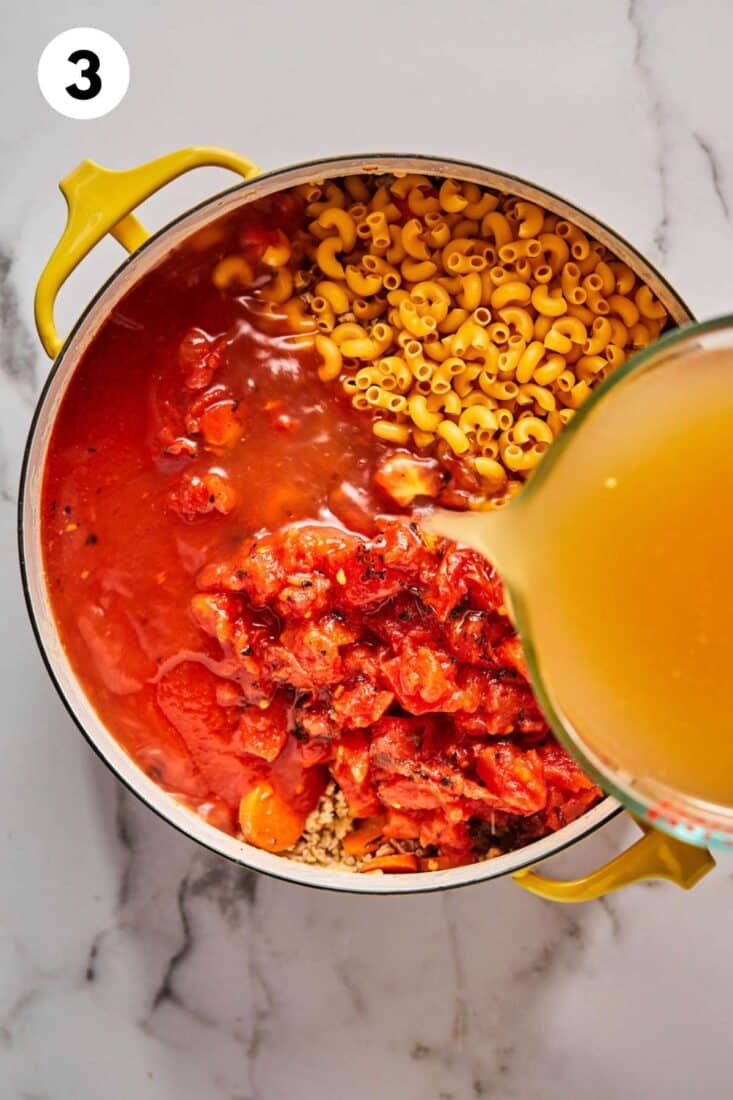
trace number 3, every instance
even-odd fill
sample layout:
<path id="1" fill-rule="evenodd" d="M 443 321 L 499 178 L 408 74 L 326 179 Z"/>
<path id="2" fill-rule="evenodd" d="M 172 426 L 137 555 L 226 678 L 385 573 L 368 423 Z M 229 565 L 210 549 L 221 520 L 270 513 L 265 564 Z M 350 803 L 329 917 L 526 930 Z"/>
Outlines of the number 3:
<path id="1" fill-rule="evenodd" d="M 87 87 L 80 88 L 76 83 L 66 86 L 66 92 L 73 98 L 79 100 L 89 100 L 95 98 L 102 89 L 102 82 L 99 75 L 100 59 L 98 55 L 91 50 L 83 49 L 76 49 L 69 55 L 68 61 L 75 65 L 86 62 L 85 67 L 79 71 L 79 78 L 87 81 Z"/>

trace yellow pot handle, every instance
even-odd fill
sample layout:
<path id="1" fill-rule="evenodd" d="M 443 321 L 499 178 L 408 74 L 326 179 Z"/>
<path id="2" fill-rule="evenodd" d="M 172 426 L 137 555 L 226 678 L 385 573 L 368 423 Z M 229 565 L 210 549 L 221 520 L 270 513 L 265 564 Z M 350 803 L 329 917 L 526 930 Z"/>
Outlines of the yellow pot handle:
<path id="1" fill-rule="evenodd" d="M 252 162 L 230 151 L 213 147 L 196 146 L 174 152 L 134 168 L 120 171 L 106 169 L 90 160 L 83 161 L 61 181 L 59 186 L 67 202 L 68 216 L 64 231 L 40 277 L 35 294 L 35 319 L 41 342 L 48 355 L 53 358 L 59 353 L 63 343 L 55 328 L 53 313 L 55 300 L 59 290 L 74 269 L 107 232 L 112 234 L 129 252 L 136 251 L 150 235 L 130 211 L 169 182 L 194 168 L 205 166 L 229 168 L 247 180 L 260 172 Z"/>
<path id="2" fill-rule="evenodd" d="M 644 835 L 628 849 L 597 870 L 579 879 L 568 881 L 559 881 L 546 878 L 528 867 L 515 873 L 512 877 L 522 888 L 544 899 L 558 902 L 575 903 L 589 901 L 644 879 L 666 879 L 685 889 L 690 889 L 716 865 L 708 850 L 687 844 L 637 821 Z"/>

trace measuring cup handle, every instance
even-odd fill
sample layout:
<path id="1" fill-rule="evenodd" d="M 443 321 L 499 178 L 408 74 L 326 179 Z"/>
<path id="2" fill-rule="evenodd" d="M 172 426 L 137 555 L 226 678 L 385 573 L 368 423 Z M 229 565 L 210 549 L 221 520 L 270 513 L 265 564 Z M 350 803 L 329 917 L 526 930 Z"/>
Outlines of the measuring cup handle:
<path id="1" fill-rule="evenodd" d="M 546 878 L 530 868 L 520 870 L 512 876 L 520 887 L 544 899 L 564 903 L 578 903 L 592 900 L 645 879 L 666 879 L 685 889 L 690 889 L 715 866 L 715 861 L 707 849 L 691 846 L 651 828 L 643 823 L 637 821 L 644 835 L 629 848 L 603 866 L 583 877 L 568 881 L 560 881 Z"/>
<path id="2" fill-rule="evenodd" d="M 204 166 L 229 168 L 247 180 L 258 174 L 259 170 L 251 161 L 230 151 L 213 147 L 197 146 L 180 150 L 128 170 L 108 170 L 90 160 L 83 161 L 61 181 L 59 187 L 67 202 L 68 214 L 65 229 L 38 281 L 35 298 L 35 316 L 37 329 L 44 348 L 50 357 L 56 357 L 63 344 L 54 324 L 54 303 L 59 290 L 74 269 L 106 233 L 111 233 L 129 252 L 136 251 L 150 236 L 131 211 L 140 203 L 174 179 L 195 168 Z"/>

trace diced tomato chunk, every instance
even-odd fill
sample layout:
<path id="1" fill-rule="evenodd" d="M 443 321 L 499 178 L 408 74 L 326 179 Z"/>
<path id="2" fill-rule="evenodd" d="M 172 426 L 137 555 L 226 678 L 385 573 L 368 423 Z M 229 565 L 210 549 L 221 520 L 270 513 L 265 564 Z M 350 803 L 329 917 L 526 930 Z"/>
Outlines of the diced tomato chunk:
<path id="1" fill-rule="evenodd" d="M 186 471 L 181 477 L 178 484 L 169 493 L 169 505 L 185 522 L 191 522 L 214 511 L 227 515 L 233 510 L 236 504 L 236 494 L 224 475 L 209 472 L 200 476 Z"/>
<path id="2" fill-rule="evenodd" d="M 331 772 L 339 785 L 354 817 L 368 817 L 379 813 L 382 807 L 370 774 L 369 741 L 365 734 L 354 732 L 344 734 L 337 749 L 334 761 L 331 765 Z"/>
<path id="3" fill-rule="evenodd" d="M 504 809 L 522 814 L 535 813 L 543 808 L 547 800 L 547 789 L 541 757 L 535 749 L 523 749 L 509 742 L 500 742 L 480 749 L 476 754 L 476 771 L 489 790 L 501 798 Z"/>
<path id="4" fill-rule="evenodd" d="M 576 793 L 587 790 L 596 790 L 594 783 L 585 775 L 577 764 L 569 755 L 563 747 L 553 740 L 549 740 L 539 747 L 538 752 L 542 762 L 546 779 L 549 785 L 571 793 Z"/>
<path id="5" fill-rule="evenodd" d="M 241 418 L 237 411 L 238 403 L 232 400 L 223 400 L 212 405 L 204 411 L 200 419 L 200 430 L 207 444 L 220 447 L 230 447 L 235 445 L 241 437 L 243 429 Z"/>
<path id="6" fill-rule="evenodd" d="M 420 828 L 420 821 L 424 814 L 414 811 L 409 812 L 392 807 L 388 807 L 384 827 L 384 836 L 389 839 L 395 839 L 414 840 L 418 839 Z"/>
<path id="7" fill-rule="evenodd" d="M 353 729 L 372 727 L 394 701 L 394 693 L 377 689 L 374 683 L 366 679 L 361 679 L 342 689 L 337 688 L 333 698 L 332 707 L 336 719 L 342 726 Z"/>
<path id="8" fill-rule="evenodd" d="M 448 701 L 456 689 L 450 658 L 446 654 L 425 645 L 414 647 L 406 643 L 394 658 L 385 662 L 382 667 L 382 676 L 403 707 L 412 714 L 422 714 L 443 709 L 441 705 Z"/>
<path id="9" fill-rule="evenodd" d="M 600 792 L 598 788 L 592 786 L 587 790 L 581 791 L 574 795 L 565 795 L 558 798 L 558 792 L 553 792 L 553 803 L 556 799 L 558 804 L 549 806 L 544 823 L 544 829 L 554 831 L 575 820 L 589 809 L 598 799 Z"/>
<path id="10" fill-rule="evenodd" d="M 158 441 L 164 453 L 174 457 L 181 457 L 183 456 L 191 458 L 196 457 L 198 453 L 198 445 L 196 441 L 185 436 L 176 433 L 172 426 L 167 425 L 162 428 L 158 434 Z"/>
<path id="11" fill-rule="evenodd" d="M 431 814 L 425 815 L 420 824 L 419 838 L 422 845 L 426 847 L 433 846 L 445 853 L 451 853 L 455 856 L 462 857 L 463 862 L 470 856 L 472 841 L 468 823 L 465 819 L 451 820 L 445 813 L 438 812 Z"/>
<path id="12" fill-rule="evenodd" d="M 508 666 L 513 668 L 522 676 L 524 680 L 529 681 L 529 675 L 524 654 L 521 645 L 518 635 L 513 635 L 503 639 L 496 648 L 496 657 L 498 665 Z"/>
<path id="13" fill-rule="evenodd" d="M 459 661 L 485 668 L 490 668 L 503 665 L 506 661 L 501 649 L 512 630 L 509 619 L 492 611 L 476 609 L 464 609 L 456 608 L 449 617 L 444 630 L 447 637 L 450 651 Z"/>
<path id="14" fill-rule="evenodd" d="M 286 707 L 280 699 L 265 707 L 247 707 L 242 712 L 233 742 L 238 751 L 250 753 L 271 763 L 276 760 L 286 744 L 288 736 L 288 724 Z"/>
<path id="15" fill-rule="evenodd" d="M 203 390 L 210 384 L 214 375 L 222 364 L 226 345 L 225 341 L 213 339 L 200 328 L 193 328 L 186 333 L 179 347 L 178 360 L 185 384 L 190 390 Z"/>

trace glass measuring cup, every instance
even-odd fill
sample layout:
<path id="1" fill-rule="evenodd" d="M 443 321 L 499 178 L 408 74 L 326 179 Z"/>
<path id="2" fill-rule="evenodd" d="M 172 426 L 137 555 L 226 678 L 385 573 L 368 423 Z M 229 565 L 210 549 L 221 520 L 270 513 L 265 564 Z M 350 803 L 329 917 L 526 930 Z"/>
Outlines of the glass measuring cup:
<path id="1" fill-rule="evenodd" d="M 678 329 L 632 357 L 597 389 L 552 446 L 522 492 L 504 509 L 494 513 L 464 514 L 436 513 L 427 523 L 432 530 L 473 545 L 495 563 L 503 579 L 512 616 L 520 635 L 534 692 L 555 734 L 591 777 L 639 817 L 682 840 L 703 846 L 733 846 L 733 702 L 725 697 L 727 660 L 733 667 L 733 642 L 727 638 L 727 610 L 733 611 L 726 573 L 730 541 L 718 534 L 709 499 L 718 472 L 718 525 L 733 515 L 733 372 L 733 316 Z M 554 618 L 548 614 L 553 587 L 566 598 Z M 607 736 L 598 720 L 598 708 L 606 707 Z M 600 620 L 593 623 L 591 601 L 596 592 Z M 564 558 L 555 552 L 563 539 L 572 552 Z M 716 454 L 726 456 L 716 469 L 706 469 Z M 610 557 L 605 569 L 600 549 L 607 543 Z M 573 528 L 574 513 L 585 521 L 585 528 Z M 695 724 L 694 707 L 709 720 Z M 582 546 L 588 546 L 588 570 L 584 570 Z M 669 725 L 651 720 L 666 713 Z M 568 657 L 568 652 L 577 659 L 577 676 Z M 732 508 L 726 510 L 725 493 L 730 492 Z"/>

